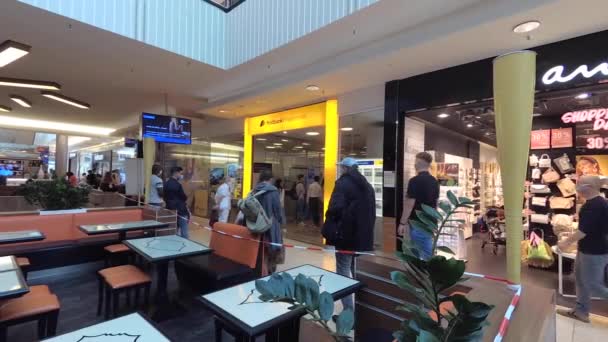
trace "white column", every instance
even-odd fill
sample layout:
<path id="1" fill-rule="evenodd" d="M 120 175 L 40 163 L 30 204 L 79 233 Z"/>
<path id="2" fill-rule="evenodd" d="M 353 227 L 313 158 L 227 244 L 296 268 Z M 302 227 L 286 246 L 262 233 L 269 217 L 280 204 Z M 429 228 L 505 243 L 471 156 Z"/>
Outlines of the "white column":
<path id="1" fill-rule="evenodd" d="M 57 134 L 56 139 L 55 164 L 56 173 L 59 178 L 64 177 L 68 169 L 68 153 L 69 155 L 68 146 L 68 135 Z"/>

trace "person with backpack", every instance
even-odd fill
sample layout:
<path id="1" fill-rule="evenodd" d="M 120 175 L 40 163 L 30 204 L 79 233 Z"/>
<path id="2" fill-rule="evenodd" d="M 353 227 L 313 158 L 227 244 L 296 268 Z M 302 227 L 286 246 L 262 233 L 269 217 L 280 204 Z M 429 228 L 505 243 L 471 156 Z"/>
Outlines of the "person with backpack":
<path id="1" fill-rule="evenodd" d="M 275 273 L 278 264 L 284 263 L 285 253 L 283 246 L 271 245 L 268 243 L 283 244 L 281 225 L 284 223 L 281 208 L 279 189 L 273 185 L 273 176 L 270 170 L 263 170 L 260 175 L 259 182 L 250 193 L 245 200 L 239 201 L 238 205 L 245 218 L 246 225 L 252 233 L 259 233 L 263 234 L 264 248 L 263 275 Z"/>
<path id="2" fill-rule="evenodd" d="M 358 170 L 358 165 L 355 159 L 347 157 L 339 163 L 341 176 L 337 181 L 329 203 L 329 207 L 326 214 L 326 220 L 322 230 L 323 237 L 327 240 L 327 245 L 333 245 L 338 250 L 363 252 L 368 251 L 373 251 L 374 235 L 374 228 L 376 216 L 375 201 L 375 191 L 365 178 Z M 338 274 L 349 277 L 354 277 L 355 257 L 352 253 L 344 253 L 336 252 L 336 268 Z M 344 308 L 354 310 L 354 301 L 351 295 L 342 300 Z"/>

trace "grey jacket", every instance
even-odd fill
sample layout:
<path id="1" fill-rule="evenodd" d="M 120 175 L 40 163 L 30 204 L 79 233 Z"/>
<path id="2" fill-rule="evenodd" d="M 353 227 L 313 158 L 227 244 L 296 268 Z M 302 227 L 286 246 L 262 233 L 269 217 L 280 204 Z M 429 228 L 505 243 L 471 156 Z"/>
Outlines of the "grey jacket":
<path id="1" fill-rule="evenodd" d="M 267 192 L 257 198 L 264 209 L 268 216 L 272 218 L 273 222 L 272 228 L 265 233 L 264 237 L 265 241 L 283 244 L 281 225 L 283 222 L 279 192 L 275 186 L 267 183 L 258 183 L 253 190 L 254 193 L 264 190 Z M 271 246 L 271 250 L 280 250 L 282 247 Z"/>

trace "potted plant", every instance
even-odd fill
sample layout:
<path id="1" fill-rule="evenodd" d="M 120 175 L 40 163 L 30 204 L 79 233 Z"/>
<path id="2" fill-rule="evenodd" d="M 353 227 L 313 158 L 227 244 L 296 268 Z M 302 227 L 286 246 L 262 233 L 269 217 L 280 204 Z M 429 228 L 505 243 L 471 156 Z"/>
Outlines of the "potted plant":
<path id="1" fill-rule="evenodd" d="M 352 310 L 348 309 L 342 311 L 339 315 L 335 317 L 336 331 L 333 331 L 329 323 L 332 319 L 334 311 L 334 300 L 331 294 L 325 291 L 320 294 L 320 287 L 318 282 L 312 278 L 299 274 L 294 279 L 288 272 L 272 274 L 268 280 L 256 280 L 255 284 L 256 290 L 260 293 L 259 300 L 263 302 L 283 302 L 291 304 L 290 309 L 304 308 L 311 321 L 322 326 L 335 341 L 351 341 L 350 333 L 354 326 L 354 314 Z M 241 305 L 248 304 L 248 298 Z"/>
<path id="2" fill-rule="evenodd" d="M 41 208 L 40 215 L 47 215 L 75 213 L 83 213 L 87 210 L 83 206 L 87 204 L 89 200 L 88 196 L 91 189 L 87 186 L 82 186 L 72 187 L 65 179 L 54 179 L 47 181 L 37 181 L 29 180 L 19 188 L 17 194 L 24 197 L 28 203 Z"/>
<path id="3" fill-rule="evenodd" d="M 439 202 L 439 210 L 422 204 L 422 210 L 416 210 L 416 219 L 409 221 L 411 227 L 428 233 L 433 239 L 433 256 L 428 260 L 422 260 L 418 249 L 409 241 L 403 240 L 402 251 L 397 253 L 397 257 L 403 262 L 405 272 L 395 271 L 391 273 L 391 277 L 398 287 L 406 291 L 417 299 L 417 303 L 407 303 L 397 308 L 408 313 L 411 318 L 403 322 L 400 330 L 394 333 L 395 339 L 400 342 L 418 341 L 423 342 L 481 341 L 483 336 L 483 328 L 488 324 L 486 320 L 493 306 L 478 302 L 471 302 L 462 294 L 445 295 L 451 287 L 466 280 L 463 276 L 465 269 L 464 261 L 453 259 L 447 259 L 443 256 L 436 255 L 437 251 L 455 254 L 447 247 L 437 245 L 440 236 L 444 234 L 443 229 L 465 221 L 453 218 L 454 214 L 465 211 L 473 207 L 473 202 L 465 197 L 457 197 L 451 192 L 447 192 L 448 201 Z M 447 309 L 447 303 L 451 303 L 451 308 Z"/>

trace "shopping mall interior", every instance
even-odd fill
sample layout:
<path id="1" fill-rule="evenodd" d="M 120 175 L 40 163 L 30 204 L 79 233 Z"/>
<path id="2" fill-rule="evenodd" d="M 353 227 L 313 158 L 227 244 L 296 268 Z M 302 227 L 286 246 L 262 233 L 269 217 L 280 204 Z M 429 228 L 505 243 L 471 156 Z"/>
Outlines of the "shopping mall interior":
<path id="1" fill-rule="evenodd" d="M 58 341 L 429 341 L 605 341 L 608 334 L 608 185 L 608 29 L 606 0 L 534 0 L 523 3 L 494 0 L 295 0 L 1 0 L 0 5 L 0 342 Z"/>

